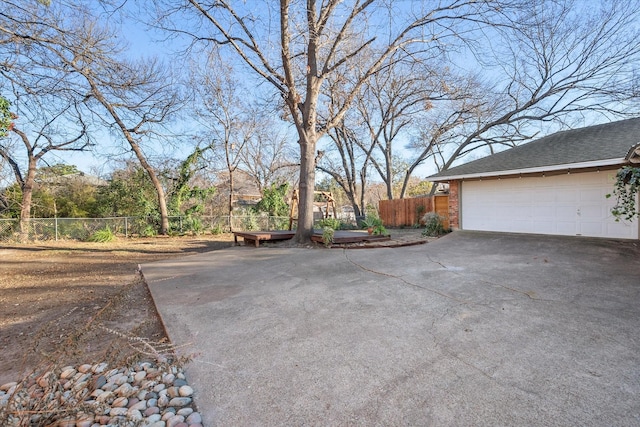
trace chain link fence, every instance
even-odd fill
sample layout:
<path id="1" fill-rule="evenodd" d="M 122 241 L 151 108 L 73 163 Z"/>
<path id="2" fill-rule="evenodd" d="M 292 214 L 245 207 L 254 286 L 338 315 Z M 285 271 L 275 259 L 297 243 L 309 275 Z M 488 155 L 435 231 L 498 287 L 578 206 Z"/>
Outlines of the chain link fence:
<path id="1" fill-rule="evenodd" d="M 118 217 L 116 218 L 32 218 L 26 225 L 26 240 L 31 241 L 58 240 L 74 240 L 85 241 L 94 233 L 99 230 L 109 229 L 116 235 L 126 237 L 149 237 L 155 235 L 158 230 L 158 224 L 156 219 L 135 217 Z M 181 234 L 187 233 L 202 234 L 217 234 L 231 231 L 283 230 L 289 228 L 289 217 L 280 217 L 257 215 L 245 215 L 237 216 L 173 216 L 169 218 L 170 233 Z M 0 219 L 0 242 L 8 243 L 21 241 L 21 237 L 19 219 Z"/>

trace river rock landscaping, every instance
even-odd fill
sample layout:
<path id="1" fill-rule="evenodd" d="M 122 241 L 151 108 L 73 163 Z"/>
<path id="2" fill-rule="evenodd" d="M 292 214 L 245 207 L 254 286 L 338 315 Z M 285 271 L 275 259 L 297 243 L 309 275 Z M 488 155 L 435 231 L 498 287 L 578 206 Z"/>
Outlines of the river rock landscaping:
<path id="1" fill-rule="evenodd" d="M 141 362 L 130 368 L 110 369 L 107 363 L 85 364 L 76 367 L 70 366 L 32 376 L 19 383 L 11 382 L 0 386 L 0 419 L 4 420 L 2 426 L 55 425 L 62 427 L 135 426 L 170 427 L 202 427 L 202 418 L 193 405 L 193 389 L 188 385 L 181 367 L 165 364 L 155 364 L 148 362 Z"/>

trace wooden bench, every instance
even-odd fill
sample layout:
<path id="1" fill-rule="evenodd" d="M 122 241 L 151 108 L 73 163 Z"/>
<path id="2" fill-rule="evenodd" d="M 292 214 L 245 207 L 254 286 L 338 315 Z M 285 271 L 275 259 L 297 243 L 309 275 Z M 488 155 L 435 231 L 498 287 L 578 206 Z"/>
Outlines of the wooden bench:
<path id="1" fill-rule="evenodd" d="M 238 245 L 238 237 L 242 237 L 244 241 L 245 245 L 252 245 L 258 248 L 260 241 L 267 241 L 288 240 L 294 237 L 296 231 L 284 230 L 277 230 L 275 231 L 251 231 L 233 232 L 235 244 Z"/>

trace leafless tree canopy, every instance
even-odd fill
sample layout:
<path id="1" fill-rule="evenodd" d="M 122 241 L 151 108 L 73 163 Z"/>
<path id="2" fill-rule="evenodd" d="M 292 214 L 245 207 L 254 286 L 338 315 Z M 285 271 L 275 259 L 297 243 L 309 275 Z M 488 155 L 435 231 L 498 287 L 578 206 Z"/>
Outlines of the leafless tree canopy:
<path id="1" fill-rule="evenodd" d="M 56 117 L 60 129 L 52 130 L 53 119 L 47 123 L 48 129 L 26 131 L 20 137 L 24 140 L 32 138 L 28 135 L 36 132 L 38 138 L 49 139 L 59 136 L 61 129 L 77 127 L 77 123 L 82 124 L 82 133 L 86 134 L 86 122 L 108 129 L 114 137 L 123 141 L 135 155 L 156 187 L 162 220 L 160 232 L 164 234 L 168 229 L 168 216 L 163 188 L 144 150 L 144 144 L 159 134 L 161 128 L 181 105 L 177 82 L 161 63 L 152 59 L 132 60 L 127 58 L 117 29 L 101 24 L 98 12 L 81 5 L 61 3 L 45 8 L 37 8 L 25 2 L 11 2 L 10 7 L 0 14 L 0 50 L 4 54 L 0 71 L 5 79 L 2 90 L 9 86 L 13 89 L 13 102 L 20 111 L 28 111 L 32 118 L 35 114 Z M 55 145 L 49 141 L 49 149 L 85 149 L 87 144 L 77 146 L 77 136 L 75 142 Z M 76 118 L 62 116 L 73 111 Z"/>

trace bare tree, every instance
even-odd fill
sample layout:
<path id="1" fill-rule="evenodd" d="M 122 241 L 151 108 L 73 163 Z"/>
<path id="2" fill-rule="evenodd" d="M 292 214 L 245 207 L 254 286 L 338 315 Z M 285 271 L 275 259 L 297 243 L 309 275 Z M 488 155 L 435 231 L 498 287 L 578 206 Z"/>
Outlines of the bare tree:
<path id="1" fill-rule="evenodd" d="M 410 139 L 418 123 L 425 119 L 425 114 L 440 102 L 448 101 L 456 96 L 450 86 L 453 82 L 446 67 L 433 64 L 395 62 L 390 64 L 385 73 L 379 73 L 367 82 L 364 93 L 358 100 L 358 112 L 367 130 L 366 138 L 370 141 L 367 146 L 373 145 L 375 149 L 370 161 L 386 186 L 387 199 L 392 199 L 398 195 L 395 186 L 402 180 L 408 166 L 397 146 L 400 138 Z M 399 196 L 404 196 L 404 190 Z"/>
<path id="2" fill-rule="evenodd" d="M 245 173 L 252 178 L 261 194 L 263 190 L 273 184 L 280 184 L 284 182 L 293 182 L 298 171 L 298 164 L 296 156 L 288 141 L 288 136 L 280 124 L 265 116 L 258 116 L 258 124 L 256 131 L 246 143 L 243 151 L 239 153 L 241 160 L 240 166 Z"/>
<path id="3" fill-rule="evenodd" d="M 317 164 L 317 169 L 332 177 L 344 192 L 354 210 L 354 214 L 357 220 L 364 216 L 365 208 L 364 199 L 368 181 L 368 171 L 370 164 L 370 158 L 373 145 L 364 150 L 359 138 L 351 127 L 345 125 L 344 121 L 339 125 L 335 127 L 328 132 L 331 142 L 326 151 L 320 151 L 322 155 Z"/>
<path id="4" fill-rule="evenodd" d="M 66 80 L 70 71 L 61 68 L 53 56 L 35 40 L 48 37 L 49 24 L 46 19 L 36 15 L 31 6 L 10 2 L 7 12 L 0 13 L 0 88 L 12 101 L 10 116 L 12 123 L 7 127 L 3 126 L 3 137 L 0 141 L 0 156 L 9 167 L 22 193 L 20 208 L 20 221 L 21 239 L 26 239 L 28 235 L 37 166 L 56 152 L 83 151 L 90 147 L 89 124 L 85 117 L 87 111 L 77 87 L 73 83 Z"/>
<path id="5" fill-rule="evenodd" d="M 434 111 L 422 130 L 422 137 L 414 140 L 410 147 L 417 153 L 407 173 L 405 183 L 416 167 L 431 157 L 440 170 L 445 170 L 462 157 L 484 147 L 494 150 L 501 146 L 511 146 L 532 138 L 540 131 L 540 124 L 544 123 L 549 131 L 562 128 L 582 120 L 593 120 L 594 115 L 613 117 L 637 114 L 639 98 L 636 87 L 636 65 L 640 57 L 640 33 L 636 24 L 640 18 L 640 6 L 637 2 L 615 1 L 594 4 L 568 1 L 532 2 L 530 8 L 514 18 L 514 26 L 493 29 L 486 39 L 477 41 L 483 47 L 473 46 L 478 60 L 477 64 L 487 70 L 487 74 L 496 76 L 493 83 L 477 83 L 466 88 L 467 95 Z"/>
<path id="6" fill-rule="evenodd" d="M 142 145 L 157 135 L 157 128 L 166 122 L 179 106 L 180 99 L 175 89 L 176 83 L 165 66 L 153 59 L 138 61 L 126 59 L 122 42 L 115 30 L 99 25 L 99 18 L 84 6 L 52 5 L 44 11 L 28 9 L 15 1 L 11 14 L 0 14 L 2 41 L 1 46 L 10 52 L 14 49 L 20 50 L 20 64 L 28 64 L 17 68 L 15 63 L 8 63 L 4 70 L 11 70 L 13 82 L 28 90 L 29 95 L 35 97 L 41 96 L 46 87 L 55 89 L 61 95 L 82 99 L 82 110 L 87 110 L 102 124 L 125 141 L 151 179 L 157 192 L 161 221 L 159 233 L 166 234 L 169 226 L 164 188 Z M 43 82 L 49 84 L 43 89 Z"/>
<path id="7" fill-rule="evenodd" d="M 47 154 L 56 151 L 82 151 L 89 147 L 90 143 L 87 131 L 87 127 L 77 109 L 77 105 L 68 105 L 60 111 L 51 111 L 51 105 L 60 105 L 52 99 L 47 110 L 38 110 L 40 117 L 36 117 L 24 109 L 18 110 L 24 113 L 24 118 L 30 119 L 27 125 L 30 129 L 23 131 L 19 123 L 10 130 L 17 138 L 6 138 L 0 139 L 0 158 L 7 162 L 22 193 L 20 209 L 20 240 L 27 240 L 29 231 L 29 224 L 31 217 L 32 199 L 38 163 L 43 160 Z M 69 122 L 75 123 L 70 126 Z M 39 123 L 39 127 L 34 126 Z"/>
<path id="8" fill-rule="evenodd" d="M 455 76 L 444 64 L 396 61 L 389 64 L 384 71 L 373 76 L 363 87 L 354 102 L 354 107 L 344 117 L 341 125 L 329 131 L 331 142 L 317 168 L 331 175 L 342 187 L 351 201 L 357 216 L 364 205 L 363 197 L 366 192 L 368 170 L 373 168 L 385 184 L 387 199 L 405 195 L 409 184 L 410 175 L 407 171 L 418 166 L 407 162 L 410 158 L 402 150 L 401 141 L 411 140 L 425 125 L 433 110 L 442 110 L 441 105 L 462 101 L 471 104 L 474 100 L 471 93 L 464 87 L 468 82 Z M 328 84 L 326 94 L 332 103 L 341 96 L 339 86 Z M 358 192 L 361 199 L 358 204 L 354 197 Z"/>
<path id="9" fill-rule="evenodd" d="M 380 70 L 395 53 L 401 51 L 408 55 L 432 51 L 435 56 L 449 37 L 460 37 L 461 23 L 468 27 L 489 19 L 491 14 L 498 16 L 503 13 L 497 6 L 507 2 L 448 0 L 428 9 L 429 4 L 408 5 L 397 3 L 387 6 L 373 0 L 330 1 L 322 2 L 281 0 L 277 7 L 270 1 L 233 4 L 224 0 L 211 3 L 188 0 L 178 6 L 168 2 L 161 10 L 164 28 L 191 36 L 193 40 L 226 46 L 255 73 L 281 94 L 298 134 L 300 149 L 300 179 L 299 184 L 300 204 L 298 226 L 295 238 L 296 242 L 309 242 L 313 229 L 313 211 L 316 147 L 318 140 L 330 129 L 338 125 L 364 83 Z M 351 87 L 345 87 L 345 102 L 335 114 L 322 122 L 318 121 L 318 111 L 322 102 L 322 87 L 326 79 L 347 68 L 354 76 Z"/>
<path id="10" fill-rule="evenodd" d="M 359 112 L 364 103 L 360 101 L 364 98 L 360 94 L 355 101 L 355 107 L 345 113 L 340 123 L 328 131 L 329 140 L 327 144 L 323 144 L 318 156 L 317 169 L 327 174 L 341 187 L 354 210 L 355 217 L 359 219 L 365 215 L 365 198 L 372 153 L 375 148 L 375 138 L 369 138 L 368 130 Z M 327 108 L 329 116 L 343 104 L 344 95 L 340 81 L 348 76 L 340 76 L 336 79 L 328 79 L 328 83 L 325 93 L 329 100 Z"/>
<path id="11" fill-rule="evenodd" d="M 258 121 L 243 96 L 246 90 L 235 77 L 233 68 L 222 60 L 216 51 L 210 54 L 204 67 L 200 68 L 194 67 L 192 74 L 192 84 L 196 97 L 196 111 L 195 116 L 207 133 L 203 137 L 209 139 L 220 162 L 224 165 L 225 171 L 228 175 L 228 188 L 227 209 L 228 215 L 232 217 L 235 186 L 234 176 L 242 162 L 249 141 L 253 139 L 258 130 Z"/>
<path id="12" fill-rule="evenodd" d="M 161 221 L 159 234 L 167 234 L 169 227 L 169 217 L 165 192 L 162 182 L 156 170 L 149 160 L 149 154 L 145 152 L 144 143 L 149 142 L 160 135 L 157 128 L 167 124 L 183 103 L 177 90 L 178 82 L 163 64 L 154 60 L 131 61 L 120 58 L 113 36 L 99 31 L 90 31 L 80 36 L 78 45 L 70 46 L 69 53 L 78 54 L 84 50 L 83 46 L 94 43 L 108 45 L 89 53 L 85 62 L 65 56 L 63 60 L 66 65 L 83 77 L 88 85 L 87 102 L 103 123 L 118 134 L 124 139 L 151 180 L 156 191 Z"/>

